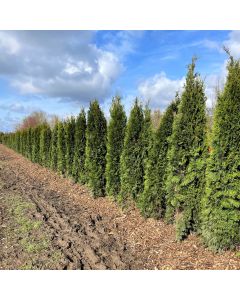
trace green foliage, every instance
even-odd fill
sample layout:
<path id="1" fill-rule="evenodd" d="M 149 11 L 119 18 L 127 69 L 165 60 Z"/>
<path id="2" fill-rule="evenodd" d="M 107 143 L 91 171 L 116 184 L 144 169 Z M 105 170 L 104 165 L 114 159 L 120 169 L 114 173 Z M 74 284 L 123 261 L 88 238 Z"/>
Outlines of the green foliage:
<path id="1" fill-rule="evenodd" d="M 177 239 L 180 240 L 186 237 L 192 231 L 196 231 L 199 225 L 200 204 L 205 187 L 205 167 L 207 154 L 206 139 L 206 114 L 204 89 L 202 81 L 195 72 L 195 61 L 194 58 L 192 62 L 189 66 L 186 79 L 186 83 L 182 94 L 178 113 L 173 124 L 173 132 L 170 140 L 169 163 L 167 172 L 168 174 L 166 182 L 167 197 L 166 218 L 168 222 L 175 218 L 176 223 Z"/>
<path id="2" fill-rule="evenodd" d="M 75 129 L 75 119 L 72 117 L 68 119 L 65 124 L 66 140 L 66 172 L 68 176 L 72 176 L 73 169 L 74 151 L 74 147 Z"/>
<path id="3" fill-rule="evenodd" d="M 65 128 L 65 124 L 62 122 L 58 122 L 58 128 L 57 133 L 58 131 L 57 151 L 57 168 L 59 173 L 63 175 L 66 173 L 66 139 Z"/>
<path id="4" fill-rule="evenodd" d="M 84 184 L 86 180 L 85 169 L 85 160 L 86 154 L 85 156 L 86 144 L 86 127 L 87 129 L 85 112 L 83 109 L 78 116 L 76 120 L 75 129 L 75 150 L 74 154 L 73 173 L 73 177 L 75 180 L 75 182 L 79 182 L 83 184 Z"/>
<path id="5" fill-rule="evenodd" d="M 141 136 L 143 146 L 142 151 L 142 157 L 144 169 L 143 168 L 144 174 L 145 177 L 146 166 L 149 154 L 150 147 L 153 140 L 153 129 L 152 124 L 151 111 L 147 104 L 143 112 L 144 114 L 144 119 L 143 128 Z"/>
<path id="6" fill-rule="evenodd" d="M 105 176 L 106 158 L 106 145 L 107 125 L 106 120 L 103 113 L 100 108 L 97 100 L 90 103 L 90 107 L 88 113 L 87 125 L 86 138 L 86 164 L 85 164 L 87 175 L 87 182 L 91 190 L 94 197 L 103 196 L 105 195 L 105 188 L 106 180 Z"/>
<path id="7" fill-rule="evenodd" d="M 33 142 L 32 149 L 32 161 L 36 163 L 40 163 L 40 140 L 41 126 L 36 126 L 38 127 L 33 128 L 32 137 L 32 144 Z M 20 138 L 21 140 L 21 137 Z"/>
<path id="8" fill-rule="evenodd" d="M 16 134 L 16 140 L 14 144 L 14 145 L 11 146 L 18 152 L 20 152 L 20 143 L 21 135 L 20 131 L 17 131 Z M 30 135 L 32 135 L 31 140 L 32 142 L 31 153 L 32 151 L 31 156 L 31 160 L 33 160 L 33 146 L 34 142 L 33 137 L 34 130 L 32 130 L 32 134 Z"/>
<path id="9" fill-rule="evenodd" d="M 27 153 L 27 158 L 31 160 L 32 158 L 32 131 L 33 131 L 31 127 L 27 129 L 27 151 L 26 155 Z"/>
<path id="10" fill-rule="evenodd" d="M 48 124 L 43 124 L 42 126 L 41 124 L 40 141 L 40 150 L 39 148 L 40 154 L 40 162 L 43 166 L 48 167 L 50 166 L 50 155 L 51 137 L 51 129 Z"/>
<path id="11" fill-rule="evenodd" d="M 58 122 L 57 122 L 54 127 L 52 131 L 51 147 L 50 152 L 51 162 L 50 167 L 55 171 L 57 170 L 58 164 L 58 131 Z"/>
<path id="12" fill-rule="evenodd" d="M 144 122 L 144 115 L 142 107 L 136 98 L 136 100 L 130 114 L 129 120 L 128 120 L 125 134 L 124 143 L 122 154 L 120 160 L 121 191 L 120 194 L 119 201 L 123 204 L 127 203 L 128 199 L 132 199 L 136 201 L 143 190 L 144 174 L 144 163 L 145 143 L 143 140 Z"/>
<path id="13" fill-rule="evenodd" d="M 112 102 L 110 110 L 110 121 L 108 126 L 107 139 L 107 154 L 106 158 L 107 162 L 106 167 L 106 190 L 108 195 L 111 196 L 116 197 L 120 191 L 120 158 L 123 148 L 124 136 L 127 118 L 126 117 L 123 106 L 119 97 L 116 97 Z"/>
<path id="14" fill-rule="evenodd" d="M 20 143 L 20 152 L 23 156 L 24 155 L 26 143 L 25 136 L 25 130 L 24 130 L 19 134 L 21 134 Z"/>
<path id="15" fill-rule="evenodd" d="M 212 136 L 211 154 L 208 162 L 206 178 L 207 183 L 206 193 L 203 200 L 202 219 L 202 234 L 205 242 L 211 249 L 218 250 L 237 247 L 240 243 L 240 143 L 239 145 L 240 137 L 240 60 L 234 60 L 231 56 L 228 65 L 228 74 L 226 83 L 223 92 L 219 94 L 214 116 L 214 122 Z"/>
<path id="16" fill-rule="evenodd" d="M 156 218 L 163 217 L 165 211 L 166 205 L 166 193 L 164 184 L 167 165 L 168 163 L 167 154 L 169 147 L 169 138 L 172 133 L 172 128 L 174 117 L 177 113 L 177 109 L 180 99 L 176 96 L 176 100 L 170 104 L 163 116 L 157 131 L 153 133 L 153 138 L 151 142 L 151 146 L 149 150 L 148 158 L 146 162 L 146 171 L 144 185 L 144 189 L 139 206 L 143 215 L 147 217 L 154 217 Z"/>

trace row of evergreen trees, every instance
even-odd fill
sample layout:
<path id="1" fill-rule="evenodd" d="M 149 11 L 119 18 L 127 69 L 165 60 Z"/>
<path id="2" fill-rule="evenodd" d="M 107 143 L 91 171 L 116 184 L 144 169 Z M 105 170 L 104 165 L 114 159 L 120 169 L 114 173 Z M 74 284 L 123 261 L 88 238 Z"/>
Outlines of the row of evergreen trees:
<path id="1" fill-rule="evenodd" d="M 43 124 L 37 127 L 4 135 L 3 142 L 32 160 L 56 171 L 63 175 L 71 177 L 77 182 L 89 185 L 94 197 L 108 195 L 117 200 L 123 207 L 134 201 L 144 216 L 164 219 L 167 223 L 175 223 L 177 240 L 182 240 L 192 232 L 196 232 L 202 236 L 206 245 L 215 250 L 233 248 L 240 243 L 240 62 L 230 56 L 228 67 L 228 74 L 224 90 L 218 94 L 216 109 L 214 115 L 214 124 L 211 130 L 211 138 L 209 142 L 209 130 L 206 112 L 206 100 L 203 81 L 195 71 L 195 58 L 189 66 L 184 88 L 181 95 L 177 94 L 174 100 L 166 110 L 157 129 L 153 128 L 151 120 L 151 112 L 147 105 L 144 109 L 137 99 L 134 104 L 127 121 L 123 105 L 118 97 L 113 100 L 108 125 L 100 106 L 96 100 L 91 103 L 87 114 L 82 110 L 77 118 L 70 118 L 65 121 L 59 122 L 51 129 L 48 124 Z"/>

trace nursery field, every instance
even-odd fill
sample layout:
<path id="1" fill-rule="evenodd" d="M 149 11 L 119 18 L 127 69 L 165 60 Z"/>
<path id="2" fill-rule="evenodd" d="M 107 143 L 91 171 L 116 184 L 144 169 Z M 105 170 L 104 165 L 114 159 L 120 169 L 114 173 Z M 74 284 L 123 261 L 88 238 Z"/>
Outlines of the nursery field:
<path id="1" fill-rule="evenodd" d="M 192 233 L 186 239 L 181 242 L 176 241 L 175 227 L 160 220 L 155 220 L 151 218 L 145 219 L 134 206 L 130 206 L 126 210 L 122 210 L 117 204 L 106 197 L 93 198 L 86 186 L 77 184 L 70 179 L 61 177 L 55 172 L 33 163 L 4 145 L 0 145 L 0 269 L 165 269 L 240 269 L 240 250 L 216 253 L 204 247 L 201 238 Z"/>

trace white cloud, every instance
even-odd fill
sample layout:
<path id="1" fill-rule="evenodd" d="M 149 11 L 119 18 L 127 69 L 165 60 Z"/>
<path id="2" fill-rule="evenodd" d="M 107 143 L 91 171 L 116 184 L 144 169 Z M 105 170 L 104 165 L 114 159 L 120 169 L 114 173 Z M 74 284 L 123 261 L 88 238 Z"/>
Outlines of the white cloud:
<path id="1" fill-rule="evenodd" d="M 12 86 L 17 87 L 21 94 L 36 94 L 41 93 L 41 89 L 33 85 L 33 84 L 30 80 L 29 82 L 25 81 L 19 81 L 17 80 L 12 82 Z M 26 80 L 28 80 L 27 78 Z"/>
<path id="2" fill-rule="evenodd" d="M 169 79 L 165 73 L 161 72 L 160 74 L 157 74 L 152 77 L 147 79 L 141 83 L 138 87 L 138 91 L 141 97 L 145 100 L 150 100 L 150 104 L 153 108 L 158 107 L 163 110 L 164 110 L 173 99 L 177 91 L 181 92 L 183 88 L 185 81 L 185 77 L 174 80 Z M 224 86 L 226 80 L 227 72 L 227 60 L 225 60 L 217 73 L 211 73 L 207 75 L 204 79 L 205 92 L 207 99 L 206 106 L 210 108 L 215 104 L 216 100 L 217 90 L 222 90 Z"/>
<path id="3" fill-rule="evenodd" d="M 11 55 L 17 54 L 21 48 L 20 45 L 16 39 L 7 33 L 3 32 L 0 32 L 0 51 L 2 51 L 6 52 Z"/>
<path id="4" fill-rule="evenodd" d="M 149 99 L 150 101 L 150 105 L 153 107 L 159 107 L 163 109 L 173 100 L 177 91 L 181 91 L 185 81 L 184 77 L 180 79 L 173 80 L 169 79 L 165 73 L 161 72 L 160 74 L 156 74 L 156 75 L 143 81 L 138 87 L 138 91 L 141 97 L 142 97 L 147 100 Z"/>
<path id="5" fill-rule="evenodd" d="M 79 73 L 83 73 L 85 72 L 91 74 L 93 70 L 91 66 L 87 63 L 83 61 L 78 61 L 80 62 L 69 62 L 67 63 L 65 68 L 64 71 L 65 72 L 68 74 L 73 75 Z"/>
<path id="6" fill-rule="evenodd" d="M 93 32 L 79 31 L 11 31 L 5 32 L 0 32 L 0 75 L 9 80 L 11 85 L 17 89 L 22 94 L 44 95 L 49 98 L 60 98 L 66 101 L 74 101 L 80 103 L 86 103 L 94 98 L 101 100 L 109 95 L 113 83 L 119 75 L 122 69 L 122 65 L 116 54 L 108 50 L 96 46 L 93 42 Z M 14 58 L 11 57 L 14 52 Z"/>
<path id="7" fill-rule="evenodd" d="M 99 72 L 104 80 L 104 84 L 107 85 L 108 85 L 119 75 L 119 71 L 120 71 L 122 67 L 117 57 L 113 54 L 111 52 L 101 51 L 101 55 L 99 57 L 98 64 Z"/>

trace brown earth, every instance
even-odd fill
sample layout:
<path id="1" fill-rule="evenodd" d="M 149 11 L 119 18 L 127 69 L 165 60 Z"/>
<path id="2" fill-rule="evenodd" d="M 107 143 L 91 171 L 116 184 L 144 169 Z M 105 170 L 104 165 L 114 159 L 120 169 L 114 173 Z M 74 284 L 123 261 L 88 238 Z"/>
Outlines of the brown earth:
<path id="1" fill-rule="evenodd" d="M 151 219 L 144 219 L 134 207 L 123 212 L 116 204 L 106 197 L 93 199 L 86 187 L 73 183 L 70 179 L 62 178 L 57 174 L 29 161 L 20 155 L 0 144 L 0 269 L 166 269 L 240 269 L 240 252 L 229 251 L 221 253 L 214 253 L 204 247 L 199 237 L 192 234 L 184 242 L 176 242 L 174 226 L 165 224 L 164 222 Z"/>

